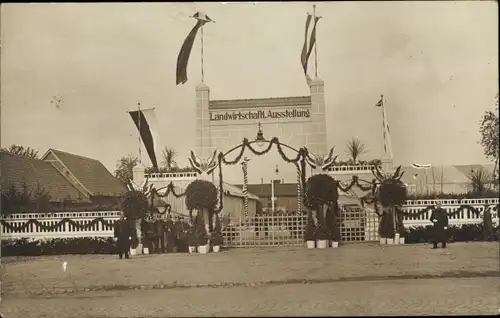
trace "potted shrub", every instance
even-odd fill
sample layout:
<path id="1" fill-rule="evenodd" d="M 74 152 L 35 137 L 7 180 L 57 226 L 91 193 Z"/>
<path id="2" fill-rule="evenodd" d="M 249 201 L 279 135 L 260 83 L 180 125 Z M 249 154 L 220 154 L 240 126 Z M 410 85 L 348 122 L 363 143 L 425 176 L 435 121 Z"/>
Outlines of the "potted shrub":
<path id="1" fill-rule="evenodd" d="M 211 222 L 214 216 L 214 211 L 216 207 L 218 200 L 218 191 L 214 184 L 208 181 L 204 180 L 194 180 L 187 186 L 186 191 L 186 197 L 185 201 L 188 211 L 197 210 L 197 214 L 196 218 L 200 220 L 209 220 L 210 224 L 204 224 L 207 232 L 210 228 Z"/>
<path id="2" fill-rule="evenodd" d="M 203 222 L 197 222 L 196 231 L 196 241 L 198 248 L 198 253 L 204 254 L 208 253 L 209 248 L 208 241 L 208 235 L 204 225 Z"/>
<path id="3" fill-rule="evenodd" d="M 190 253 L 192 253 L 196 252 L 196 236 L 195 227 L 193 226 L 188 230 L 187 234 L 187 238 L 188 252 Z"/>
<path id="4" fill-rule="evenodd" d="M 378 181 L 380 185 L 378 189 L 374 189 L 374 204 L 380 203 L 383 208 L 383 213 L 380 220 L 379 229 L 380 240 L 381 244 L 387 243 L 389 245 L 394 243 L 394 237 L 398 236 L 397 238 L 399 244 L 399 237 L 397 229 L 396 218 L 397 218 L 396 211 L 405 201 L 407 197 L 407 187 L 401 179 L 403 175 L 400 165 L 392 175 L 387 175 L 382 172 L 379 167 L 375 166 L 372 172 L 375 177 Z"/>
<path id="5" fill-rule="evenodd" d="M 304 232 L 304 240 L 306 241 L 306 245 L 308 249 L 312 249 L 315 248 L 315 233 L 316 229 L 313 221 L 311 217 L 310 217 L 306 225 Z"/>
<path id="6" fill-rule="evenodd" d="M 218 232 L 216 231 L 212 233 L 210 237 L 210 244 L 213 248 L 213 252 L 218 252 L 220 251 L 220 247 L 223 243 L 223 238 L 221 234 Z"/>
<path id="7" fill-rule="evenodd" d="M 210 245 L 213 246 L 213 251 L 215 252 L 219 252 L 220 248 L 223 243 L 223 238 L 221 233 L 222 229 L 220 219 L 218 215 L 216 215 L 215 226 L 214 231 L 211 235 L 210 240 Z"/>
<path id="8" fill-rule="evenodd" d="M 328 241 L 330 234 L 328 230 L 324 224 L 320 223 L 316 229 L 315 237 L 316 239 L 316 244 L 317 248 L 323 249 L 327 247 L 328 245 Z"/>

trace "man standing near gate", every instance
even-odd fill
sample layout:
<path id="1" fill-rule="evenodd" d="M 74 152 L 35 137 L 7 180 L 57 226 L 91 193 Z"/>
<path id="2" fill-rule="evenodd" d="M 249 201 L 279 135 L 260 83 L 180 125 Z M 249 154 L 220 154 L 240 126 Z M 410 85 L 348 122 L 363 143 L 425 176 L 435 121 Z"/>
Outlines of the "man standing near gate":
<path id="1" fill-rule="evenodd" d="M 115 221 L 114 228 L 114 237 L 116 244 L 117 251 L 120 259 L 122 259 L 124 254 L 126 259 L 130 258 L 129 254 L 130 248 L 130 242 L 132 234 L 132 230 L 127 219 L 126 220 L 124 212 L 120 212 L 120 220 Z"/>
<path id="2" fill-rule="evenodd" d="M 160 216 L 157 216 L 155 222 L 154 220 L 155 238 L 155 244 L 156 248 L 155 253 L 165 253 L 165 228 L 166 224 L 165 223 Z"/>
<path id="3" fill-rule="evenodd" d="M 174 223 L 171 214 L 167 214 L 167 221 L 165 222 L 166 236 L 166 245 L 167 253 L 173 253 L 174 247 L 176 243 L 176 233 Z"/>
<path id="4" fill-rule="evenodd" d="M 433 229 L 432 234 L 433 238 L 433 249 L 436 249 L 439 242 L 442 244 L 442 248 L 446 248 L 446 243 L 447 239 L 446 235 L 446 231 L 448 227 L 448 217 L 446 211 L 441 207 L 441 203 L 438 201 L 431 215 L 430 220 L 433 224 Z"/>
<path id="5" fill-rule="evenodd" d="M 487 241 L 492 241 L 493 239 L 493 225 L 491 211 L 490 212 L 491 209 L 487 204 L 484 209 L 483 218 L 483 228 L 484 240 Z"/>

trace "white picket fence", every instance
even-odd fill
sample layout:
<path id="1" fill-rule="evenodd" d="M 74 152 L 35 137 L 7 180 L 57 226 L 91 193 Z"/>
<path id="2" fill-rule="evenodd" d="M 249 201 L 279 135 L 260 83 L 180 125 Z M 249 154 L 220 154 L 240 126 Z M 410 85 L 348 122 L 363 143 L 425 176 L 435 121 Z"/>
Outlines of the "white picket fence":
<path id="1" fill-rule="evenodd" d="M 10 230 L 3 222 L 0 227 L 2 240 L 23 238 L 40 239 L 82 237 L 112 237 L 113 229 L 111 225 L 104 225 L 99 222 L 88 229 L 81 230 L 66 223 L 52 230 L 44 230 L 39 226 L 33 224 L 22 230 Z M 97 218 L 102 218 L 109 222 L 119 219 L 119 211 L 103 211 L 101 212 L 67 212 L 44 214 L 14 214 L 6 217 L 2 220 L 7 224 L 17 227 L 21 226 L 33 218 L 45 226 L 54 225 L 64 218 L 70 219 L 78 224 L 85 225 Z M 266 231 L 270 233 L 268 237 L 275 241 L 272 245 L 281 245 L 285 241 L 283 233 L 290 233 L 294 243 L 302 243 L 302 232 L 306 221 L 305 217 L 300 216 L 282 215 L 283 216 L 261 217 L 267 219 Z M 364 213 L 357 213 L 358 217 L 344 217 L 340 220 L 343 225 L 342 236 L 352 236 L 354 242 L 358 236 L 365 238 L 362 240 L 376 240 L 378 236 L 377 229 L 377 217 L 372 209 L 366 208 Z M 229 220 L 232 229 L 230 233 L 222 233 L 233 241 L 238 241 L 243 245 L 254 245 L 245 243 L 247 235 L 253 240 L 259 237 L 259 229 L 256 229 L 250 220 L 238 219 Z M 487 199 L 447 200 L 440 200 L 444 209 L 448 212 L 456 211 L 459 206 L 464 204 L 472 206 L 483 212 L 485 204 L 492 206 L 498 205 L 499 198 L 489 198 Z M 463 210 L 458 215 L 451 217 L 449 221 L 450 225 L 474 224 L 482 222 L 482 216 Z M 403 207 L 403 211 L 411 213 L 418 211 L 430 205 L 434 205 L 437 200 L 418 200 L 410 201 Z M 432 225 L 429 220 L 430 211 L 417 217 L 404 217 L 405 227 Z M 495 224 L 499 223 L 498 211 L 492 211 L 492 217 Z M 353 226 L 359 223 L 363 226 Z"/>

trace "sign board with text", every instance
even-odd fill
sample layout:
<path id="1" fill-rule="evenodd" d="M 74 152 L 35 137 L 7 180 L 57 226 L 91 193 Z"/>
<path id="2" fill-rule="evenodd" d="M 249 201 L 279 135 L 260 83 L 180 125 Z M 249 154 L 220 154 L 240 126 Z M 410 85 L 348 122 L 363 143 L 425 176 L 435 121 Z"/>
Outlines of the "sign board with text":
<path id="1" fill-rule="evenodd" d="M 275 122 L 293 122 L 310 121 L 311 111 L 311 107 L 302 105 L 300 106 L 276 107 L 244 109 L 234 109 L 214 110 L 210 110 L 210 125 L 223 125 L 254 124 L 258 122 L 266 123 Z"/>

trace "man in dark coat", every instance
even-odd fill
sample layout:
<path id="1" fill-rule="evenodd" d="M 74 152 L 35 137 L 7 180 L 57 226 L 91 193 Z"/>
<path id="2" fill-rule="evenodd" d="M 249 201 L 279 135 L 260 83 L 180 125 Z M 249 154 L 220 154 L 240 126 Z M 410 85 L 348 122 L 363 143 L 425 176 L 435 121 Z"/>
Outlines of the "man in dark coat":
<path id="1" fill-rule="evenodd" d="M 181 253 L 186 253 L 188 252 L 187 245 L 187 234 L 189 229 L 189 225 L 188 224 L 184 219 L 183 217 L 180 217 L 179 223 L 177 223 L 176 231 L 177 233 L 177 251 Z"/>
<path id="2" fill-rule="evenodd" d="M 167 217 L 167 221 L 165 222 L 166 238 L 166 247 L 167 253 L 172 253 L 174 247 L 176 243 L 176 231 L 173 220 L 172 221 L 172 216 L 169 214 Z"/>
<path id="3" fill-rule="evenodd" d="M 445 210 L 441 208 L 441 204 L 442 203 L 438 202 L 435 207 L 431 215 L 430 220 L 433 224 L 433 229 L 432 234 L 433 238 L 433 249 L 437 248 L 437 244 L 441 241 L 442 248 L 446 248 L 446 244 L 447 238 L 446 231 L 448 227 L 448 218 L 447 214 Z"/>
<path id="4" fill-rule="evenodd" d="M 126 259 L 130 258 L 129 254 L 130 248 L 130 242 L 132 235 L 132 230 L 129 224 L 128 220 L 126 220 L 123 212 L 121 212 L 119 220 L 115 222 L 114 227 L 114 239 L 115 237 L 117 251 L 120 259 L 122 259 L 124 254 Z"/>
<path id="5" fill-rule="evenodd" d="M 161 218 L 157 218 L 154 222 L 155 236 L 155 241 L 156 251 L 154 252 L 165 253 L 165 223 Z"/>
<path id="6" fill-rule="evenodd" d="M 154 224 L 153 220 L 149 217 L 146 219 L 142 220 L 142 232 L 145 239 L 145 247 L 148 247 L 150 253 L 155 253 L 156 249 L 157 251 L 156 236 L 155 231 Z"/>
<path id="7" fill-rule="evenodd" d="M 493 225 L 491 213 L 490 208 L 489 206 L 485 206 L 483 217 L 483 222 L 484 240 L 487 241 L 492 241 L 493 239 Z"/>

